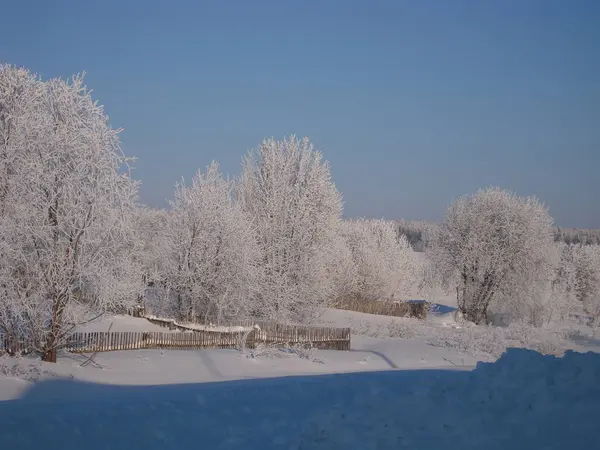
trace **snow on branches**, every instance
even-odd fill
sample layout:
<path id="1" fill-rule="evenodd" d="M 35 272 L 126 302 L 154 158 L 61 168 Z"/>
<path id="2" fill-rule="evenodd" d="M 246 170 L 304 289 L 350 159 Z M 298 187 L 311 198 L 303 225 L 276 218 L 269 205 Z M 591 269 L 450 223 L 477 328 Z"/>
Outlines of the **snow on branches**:
<path id="1" fill-rule="evenodd" d="M 120 150 L 117 130 L 111 129 L 102 107 L 93 101 L 83 82 L 83 76 L 74 76 L 70 82 L 54 79 L 44 82 L 24 70 L 0 65 L 0 150 L 1 154 L 0 243 L 0 329 L 14 338 L 32 341 L 45 360 L 56 360 L 56 350 L 74 327 L 96 313 L 126 307 L 140 289 L 139 274 L 129 259 L 133 233 L 131 221 L 138 187 L 123 170 L 129 161 Z"/>
<path id="2" fill-rule="evenodd" d="M 220 323 L 224 320 L 248 315 L 252 309 L 252 304 L 260 277 L 257 261 L 260 255 L 250 222 L 240 207 L 231 198 L 232 183 L 222 177 L 217 163 L 213 162 L 205 172 L 198 171 L 190 186 L 178 184 L 167 219 L 167 223 L 163 230 L 165 245 L 165 278 L 167 291 L 166 306 L 171 309 L 156 312 L 186 320 L 198 319 Z M 160 308 L 155 304 L 154 309 Z"/>
<path id="3" fill-rule="evenodd" d="M 342 208 L 341 197 L 332 181 L 329 166 L 323 159 L 322 154 L 314 149 L 309 140 L 291 136 L 281 141 L 270 139 L 264 141 L 259 148 L 249 153 L 243 161 L 243 173 L 237 190 L 240 203 L 253 222 L 262 255 L 261 262 L 263 277 L 258 298 L 257 314 L 280 320 L 305 320 L 320 307 L 329 301 L 334 289 L 334 282 L 329 275 L 328 266 L 338 249 L 336 242 Z"/>
<path id="4" fill-rule="evenodd" d="M 600 325 L 600 245 L 585 246 L 580 244 L 571 245 L 559 244 L 560 257 L 553 285 L 556 291 L 560 293 L 563 302 L 571 305 L 570 312 L 588 317 L 588 323 L 595 326 Z"/>
<path id="5" fill-rule="evenodd" d="M 354 279 L 345 295 L 356 299 L 400 301 L 404 300 L 417 283 L 418 266 L 415 260 L 414 253 L 406 237 L 402 235 L 398 236 L 396 232 L 396 225 L 393 221 L 360 219 L 344 221 L 341 230 L 341 234 L 350 251 L 352 264 L 354 269 L 353 273 Z"/>
<path id="6" fill-rule="evenodd" d="M 552 220 L 544 206 L 535 197 L 519 198 L 510 192 L 495 188 L 488 188 L 473 195 L 459 198 L 450 207 L 445 218 L 433 238 L 431 253 L 435 265 L 443 274 L 452 278 L 457 292 L 458 307 L 467 319 L 479 324 L 489 320 L 487 313 L 491 303 L 502 301 L 521 310 L 534 299 L 540 287 L 546 285 L 552 277 Z"/>

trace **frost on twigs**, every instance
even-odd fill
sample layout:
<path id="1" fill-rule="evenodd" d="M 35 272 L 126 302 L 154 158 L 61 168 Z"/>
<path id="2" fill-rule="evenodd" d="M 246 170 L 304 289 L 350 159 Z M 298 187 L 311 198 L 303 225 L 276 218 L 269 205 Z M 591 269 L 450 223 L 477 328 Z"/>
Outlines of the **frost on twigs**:
<path id="1" fill-rule="evenodd" d="M 459 309 L 467 319 L 478 324 L 489 322 L 488 311 L 491 304 L 500 302 L 508 311 L 518 311 L 519 316 L 535 312 L 538 306 L 534 303 L 540 292 L 552 280 L 552 251 L 553 247 L 552 220 L 544 206 L 535 198 L 520 198 L 509 192 L 496 188 L 488 188 L 473 195 L 459 198 L 451 205 L 443 222 L 433 236 L 430 251 L 435 269 L 455 286 Z"/>
<path id="2" fill-rule="evenodd" d="M 332 265 L 337 249 L 337 236 L 342 208 L 341 197 L 332 181 L 329 165 L 324 161 L 321 153 L 315 150 L 308 139 L 299 139 L 292 136 L 281 141 L 268 139 L 244 158 L 242 175 L 236 191 L 238 200 L 251 221 L 261 253 L 259 261 L 262 276 L 253 314 L 278 321 L 290 320 L 300 322 L 310 320 L 331 299 L 335 286 Z"/>
<path id="3" fill-rule="evenodd" d="M 338 301 L 344 303 L 350 301 L 366 302 L 375 301 L 392 302 L 405 300 L 409 294 L 418 284 L 419 272 L 419 266 L 415 260 L 414 253 L 405 236 L 397 236 L 394 222 L 382 220 L 372 220 L 360 219 L 344 221 L 340 228 L 340 234 L 349 252 L 349 257 L 338 262 L 342 267 L 345 263 L 351 267 L 344 272 L 350 275 L 343 289 L 338 292 Z"/>
<path id="4" fill-rule="evenodd" d="M 204 172 L 199 170 L 193 178 L 190 185 L 180 184 L 176 186 L 175 196 L 161 233 L 164 246 L 162 252 L 163 286 L 156 289 L 162 293 L 162 303 L 152 305 L 154 312 L 190 322 L 201 320 L 218 324 L 250 315 L 254 308 L 254 301 L 261 277 L 258 261 L 260 254 L 251 223 L 246 214 L 239 205 L 233 202 L 232 194 L 233 184 L 222 176 L 217 163 L 213 162 Z"/>
<path id="5" fill-rule="evenodd" d="M 561 255 L 555 279 L 554 284 L 561 289 L 561 294 L 566 298 L 570 299 L 572 306 L 568 312 L 577 314 L 577 317 L 587 324 L 596 327 L 600 324 L 600 245 L 583 246 L 579 244 L 573 245 L 564 245 L 560 245 Z"/>
<path id="6" fill-rule="evenodd" d="M 14 339 L 32 343 L 35 350 L 47 361 L 56 361 L 56 352 L 76 326 L 103 311 L 126 309 L 141 289 L 139 267 L 130 259 L 133 231 L 131 219 L 137 197 L 138 184 L 130 179 L 126 170 L 130 158 L 124 157 L 119 147 L 118 130 L 111 129 L 103 108 L 91 99 L 90 92 L 83 84 L 83 76 L 75 76 L 69 81 L 54 79 L 44 82 L 24 70 L 2 65 L 0 74 L 0 330 Z"/>

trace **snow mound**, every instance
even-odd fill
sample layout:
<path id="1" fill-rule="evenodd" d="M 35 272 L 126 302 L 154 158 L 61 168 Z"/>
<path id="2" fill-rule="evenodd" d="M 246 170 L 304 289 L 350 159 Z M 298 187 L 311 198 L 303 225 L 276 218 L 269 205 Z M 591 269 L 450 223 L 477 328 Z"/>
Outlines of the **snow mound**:
<path id="1" fill-rule="evenodd" d="M 534 413 L 547 414 L 551 412 L 558 413 L 560 408 L 567 408 L 575 413 L 594 401 L 596 402 L 595 409 L 600 409 L 600 355 L 592 352 L 582 353 L 568 351 L 560 358 L 550 355 L 546 355 L 530 350 L 511 348 L 494 363 L 480 362 L 471 374 L 471 382 L 463 394 L 472 401 L 491 404 L 496 407 L 507 407 L 516 415 L 518 410 Z"/>

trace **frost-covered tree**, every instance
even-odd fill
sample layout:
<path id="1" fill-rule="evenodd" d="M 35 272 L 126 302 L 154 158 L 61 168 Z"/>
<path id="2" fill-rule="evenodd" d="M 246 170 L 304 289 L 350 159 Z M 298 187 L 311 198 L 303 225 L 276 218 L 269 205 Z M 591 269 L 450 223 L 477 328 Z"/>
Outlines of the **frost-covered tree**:
<path id="1" fill-rule="evenodd" d="M 431 256 L 437 268 L 452 279 L 456 288 L 459 309 L 467 319 L 477 323 L 488 322 L 487 311 L 492 302 L 505 302 L 507 307 L 511 302 L 525 303 L 534 298 L 537 289 L 549 282 L 552 276 L 552 219 L 543 205 L 535 197 L 519 198 L 510 192 L 496 188 L 488 188 L 473 195 L 459 198 L 451 205 L 443 222 L 432 239 Z"/>
<path id="2" fill-rule="evenodd" d="M 138 296 L 137 303 L 134 308 L 138 312 L 144 312 L 145 301 L 147 297 L 154 299 L 157 293 L 163 293 L 166 285 L 166 271 L 165 254 L 166 250 L 165 231 L 169 212 L 167 210 L 155 209 L 140 205 L 136 210 L 133 218 L 134 222 L 135 237 L 134 244 L 131 254 L 131 259 L 139 268 L 143 290 Z"/>
<path id="3" fill-rule="evenodd" d="M 0 65 L 0 150 L 1 154 L 0 275 L 0 330 L 14 339 L 27 339 L 46 361 L 56 361 L 56 351 L 74 328 L 96 314 L 125 307 L 135 299 L 140 288 L 138 268 L 131 262 L 132 238 L 132 216 L 137 196 L 137 185 L 124 170 L 129 160 L 121 153 L 117 131 L 110 128 L 104 109 L 93 101 L 83 82 L 83 76 L 74 76 L 71 82 L 55 79 L 44 82 L 24 69 Z"/>
<path id="4" fill-rule="evenodd" d="M 352 297 L 356 292 L 358 281 L 358 269 L 354 261 L 352 252 L 347 242 L 343 232 L 344 226 L 342 221 L 340 229 L 335 238 L 329 257 L 330 262 L 326 263 L 326 276 L 332 282 L 331 304 L 335 305 L 344 300 Z"/>
<path id="5" fill-rule="evenodd" d="M 406 237 L 402 235 L 398 237 L 396 233 L 396 225 L 393 221 L 360 219 L 344 221 L 341 228 L 341 233 L 350 251 L 353 265 L 355 279 L 351 286 L 350 297 L 367 300 L 379 300 L 402 301 L 418 283 L 416 278 L 418 271 L 414 253 Z"/>
<path id="6" fill-rule="evenodd" d="M 35 107 L 41 100 L 40 81 L 26 69 L 13 67 L 8 65 L 0 64 L 0 216 L 5 216 L 5 206 L 8 199 L 11 178 L 17 175 L 15 169 L 18 164 L 24 148 L 27 144 L 28 134 L 24 131 L 29 129 L 29 134 L 33 132 L 33 126 L 30 122 Z"/>
<path id="7" fill-rule="evenodd" d="M 334 291 L 334 284 L 327 269 L 333 254 L 339 250 L 336 240 L 342 209 L 341 197 L 332 181 L 329 165 L 324 161 L 321 153 L 315 150 L 307 138 L 301 139 L 292 136 L 280 141 L 270 139 L 263 141 L 259 148 L 248 153 L 243 162 L 243 172 L 238 188 L 238 196 L 240 203 L 253 220 L 262 254 L 261 265 L 264 277 L 261 286 L 257 314 L 278 320 L 306 320 L 330 299 Z"/>
<path id="8" fill-rule="evenodd" d="M 600 246 L 596 245 L 585 245 L 578 244 L 569 246 L 571 253 L 571 280 L 573 294 L 582 307 L 585 313 L 591 317 L 593 326 L 600 323 Z"/>
<path id="9" fill-rule="evenodd" d="M 136 237 L 135 256 L 143 268 L 143 279 L 146 286 L 164 283 L 165 263 L 165 229 L 168 223 L 169 213 L 167 210 L 155 209 L 147 207 L 141 207 L 136 210 L 134 221 L 134 225 L 136 233 Z"/>
<path id="10" fill-rule="evenodd" d="M 573 259 L 573 263 L 575 271 L 575 281 L 574 290 L 577 299 L 585 305 L 587 305 L 594 302 L 596 297 L 600 296 L 600 246 L 596 245 L 583 246 L 579 244 L 572 247 Z"/>
<path id="11" fill-rule="evenodd" d="M 597 324 L 600 314 L 600 246 L 592 245 L 573 244 L 569 245 L 559 242 L 556 246 L 559 257 L 555 272 L 555 276 L 552 282 L 552 292 L 555 300 L 553 306 L 565 312 L 561 317 L 564 321 L 573 319 L 573 315 L 579 316 L 585 315 L 591 318 L 593 325 Z"/>
<path id="12" fill-rule="evenodd" d="M 161 305 L 170 309 L 177 318 L 187 320 L 200 319 L 220 323 L 224 320 L 249 315 L 261 275 L 257 263 L 260 255 L 251 224 L 242 210 L 232 199 L 232 183 L 221 175 L 217 163 L 212 163 L 205 172 L 198 171 L 189 187 L 182 183 L 177 185 L 174 200 L 164 229 L 166 246 L 165 258 L 167 287 L 171 292 L 166 294 L 166 302 L 171 305 Z M 160 305 L 153 305 L 157 310 Z"/>

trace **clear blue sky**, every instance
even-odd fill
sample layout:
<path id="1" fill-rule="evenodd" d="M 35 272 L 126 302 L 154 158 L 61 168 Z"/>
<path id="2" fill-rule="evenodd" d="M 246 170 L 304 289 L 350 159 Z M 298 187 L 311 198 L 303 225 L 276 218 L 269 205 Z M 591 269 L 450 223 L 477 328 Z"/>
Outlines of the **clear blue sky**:
<path id="1" fill-rule="evenodd" d="M 334 180 L 344 196 L 346 216 L 439 220 L 454 197 L 494 184 L 524 195 L 535 194 L 545 202 L 560 226 L 600 227 L 600 1 L 590 0 L 463 0 L 375 1 L 360 0 L 314 1 L 174 1 L 142 0 L 64 1 L 31 0 L 6 2 L 0 16 L 0 61 L 28 67 L 44 77 L 67 76 L 85 69 L 88 83 L 109 114 L 114 127 L 123 127 L 123 151 L 138 158 L 134 175 L 143 181 L 141 201 L 154 206 L 165 206 L 175 182 L 217 159 L 226 173 L 238 174 L 242 154 L 266 137 L 293 134 L 310 137 L 331 163 Z"/>

